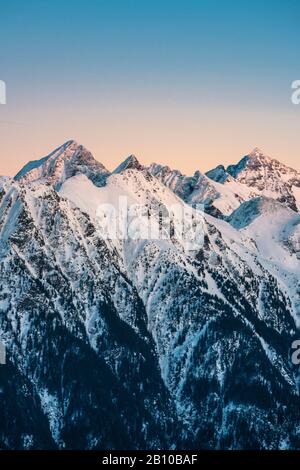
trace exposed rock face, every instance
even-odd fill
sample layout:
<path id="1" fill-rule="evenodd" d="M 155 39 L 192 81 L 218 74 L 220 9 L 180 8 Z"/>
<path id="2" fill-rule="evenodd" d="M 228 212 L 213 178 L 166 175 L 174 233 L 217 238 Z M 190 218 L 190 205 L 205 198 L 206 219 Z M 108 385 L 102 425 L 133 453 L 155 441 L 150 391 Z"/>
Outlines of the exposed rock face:
<path id="1" fill-rule="evenodd" d="M 191 205 L 203 204 L 207 212 L 219 218 L 230 215 L 235 210 L 244 202 L 262 196 L 274 199 L 295 211 L 300 213 L 300 173 L 276 160 L 264 155 L 262 151 L 257 148 L 235 165 L 229 165 L 226 170 L 222 164 L 202 175 L 198 170 L 193 176 L 183 176 L 179 170 L 172 170 L 168 167 L 153 163 L 149 168 L 150 173 L 156 177 L 187 203 Z"/>
<path id="2" fill-rule="evenodd" d="M 139 162 L 135 156 L 133 155 L 130 156 L 114 170 L 114 173 L 121 173 L 121 172 L 129 169 L 136 170 L 143 170 L 144 168 Z"/>
<path id="3" fill-rule="evenodd" d="M 84 174 L 96 185 L 101 185 L 108 172 L 102 164 L 96 161 L 90 152 L 81 145 L 71 140 L 58 148 L 48 156 L 36 161 L 29 162 L 15 177 L 15 180 L 25 183 L 36 181 L 51 184 L 59 188 L 65 180 L 79 173 Z"/>
<path id="4" fill-rule="evenodd" d="M 217 208 L 213 206 L 213 202 L 220 197 L 220 195 L 217 189 L 209 179 L 198 171 L 196 171 L 194 175 L 189 177 L 184 175 L 179 170 L 172 170 L 168 167 L 153 163 L 149 168 L 149 172 L 170 189 L 185 202 L 193 206 L 199 205 L 203 205 L 207 212 L 217 212 Z"/>
<path id="5" fill-rule="evenodd" d="M 7 347 L 8 358 L 30 384 L 36 395 L 36 406 L 48 421 L 48 431 L 59 448 L 157 448 L 170 446 L 172 433 L 176 428 L 176 418 L 172 410 L 173 405 L 160 375 L 157 355 L 153 340 L 147 331 L 146 312 L 136 290 L 127 276 L 118 255 L 97 237 L 95 228 L 86 214 L 73 207 L 53 189 L 41 184 L 28 186 L 13 184 L 1 204 L 1 315 L 0 322 L 1 336 Z M 39 447 L 39 442 L 28 432 L 32 436 L 32 447 Z"/>
<path id="6" fill-rule="evenodd" d="M 70 141 L 49 156 L 24 168 L 13 181 L 5 180 L 0 190 L 0 338 L 6 344 L 8 364 L 0 366 L 0 448 L 141 449 L 182 448 L 202 449 L 300 449 L 299 419 L 300 409 L 298 368 L 291 363 L 291 346 L 294 339 L 298 339 L 300 319 L 300 215 L 276 197 L 258 195 L 263 185 L 262 156 L 253 155 L 234 168 L 218 169 L 217 182 L 197 172 L 191 179 L 167 168 L 154 164 L 147 170 L 132 155 L 111 174 L 81 146 Z M 96 208 L 103 203 L 116 205 L 119 196 L 126 196 L 131 203 L 159 207 L 167 212 L 170 205 L 178 204 L 188 212 L 199 201 L 216 210 L 226 221 L 203 212 L 203 244 L 196 250 L 175 237 L 176 219 L 171 237 L 162 239 L 105 239 L 101 235 Z M 297 181 L 297 173 L 283 169 L 286 181 Z M 278 190 L 281 170 L 278 166 L 278 173 L 272 180 Z M 157 216 L 149 211 L 148 219 Z"/>
<path id="7" fill-rule="evenodd" d="M 256 148 L 250 154 L 245 157 L 236 165 L 230 165 L 220 178 L 220 172 L 214 169 L 206 175 L 215 180 L 226 184 L 228 180 L 228 176 L 233 178 L 238 182 L 257 192 L 257 195 L 273 198 L 295 211 L 300 211 L 300 173 L 293 169 L 288 167 L 276 160 L 264 155 L 262 151 Z"/>

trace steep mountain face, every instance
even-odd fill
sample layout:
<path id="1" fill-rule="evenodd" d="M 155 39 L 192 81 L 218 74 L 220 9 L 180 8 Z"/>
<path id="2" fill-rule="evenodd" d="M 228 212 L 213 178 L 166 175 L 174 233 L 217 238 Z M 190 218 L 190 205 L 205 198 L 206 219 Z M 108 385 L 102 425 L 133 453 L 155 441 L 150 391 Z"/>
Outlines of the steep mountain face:
<path id="1" fill-rule="evenodd" d="M 236 228 L 245 236 L 253 240 L 256 246 L 260 260 L 266 267 L 279 281 L 289 297 L 292 301 L 295 321 L 298 327 L 300 318 L 300 262 L 300 214 L 299 214 L 270 198 L 259 197 L 241 205 L 227 220 L 232 226 Z"/>
<path id="2" fill-rule="evenodd" d="M 295 211 L 300 212 L 300 173 L 263 154 L 260 150 L 256 148 L 236 165 L 229 165 L 226 170 L 222 164 L 202 175 L 198 170 L 192 177 L 183 175 L 177 170 L 172 170 L 168 167 L 153 163 L 149 168 L 150 173 L 168 187 L 187 203 L 193 206 L 197 204 L 203 204 L 207 213 L 220 218 L 228 216 L 239 207 L 242 203 L 261 196 L 274 199 Z"/>
<path id="3" fill-rule="evenodd" d="M 144 167 L 142 166 L 134 155 L 132 155 L 130 156 L 113 171 L 117 174 L 128 169 L 144 170 Z"/>
<path id="4" fill-rule="evenodd" d="M 300 211 L 300 173 L 293 169 L 263 154 L 262 151 L 256 148 L 248 155 L 241 160 L 238 164 L 228 166 L 227 170 L 223 167 L 219 167 L 207 173 L 207 176 L 214 180 L 222 183 L 226 186 L 230 181 L 230 176 L 237 182 L 242 184 L 251 189 L 258 195 L 272 198 L 285 205 L 295 211 Z"/>
<path id="5" fill-rule="evenodd" d="M 39 163 L 31 164 L 3 188 L 0 204 L 0 338 L 7 347 L 8 365 L 0 367 L 5 399 L 0 409 L 5 424 L 0 434 L 0 445 L 4 448 L 72 448 L 125 449 L 138 448 L 275 449 L 300 448 L 300 405 L 298 368 L 291 363 L 291 344 L 299 335 L 300 216 L 279 202 L 263 197 L 230 173 L 216 182 L 197 172 L 191 179 L 158 164 L 145 169 L 132 155 L 110 175 L 80 147 L 69 143 Z M 226 221 L 194 208 L 198 201 L 218 212 Z M 130 217 L 123 222 L 124 199 L 130 208 Z M 115 223 L 121 230 L 114 236 L 108 231 Z M 182 237 L 180 214 L 184 214 L 184 232 Z M 83 153 L 84 164 L 78 164 L 78 155 Z M 13 380 L 17 384 L 13 394 L 10 389 Z M 28 412 L 19 413 L 25 402 Z M 42 432 L 38 432 L 36 423 L 41 423 Z M 230 183 L 240 194 L 231 191 Z"/>
<path id="6" fill-rule="evenodd" d="M 73 207 L 52 188 L 42 184 L 23 185 L 14 183 L 1 202 L 1 282 L 1 315 L 0 324 L 1 338 L 7 348 L 9 361 L 29 383 L 34 393 L 37 410 L 41 410 L 48 422 L 48 443 L 50 431 L 55 444 L 60 448 L 158 448 L 171 446 L 176 423 L 169 394 L 161 378 L 154 343 L 147 330 L 145 309 L 136 291 L 125 273 L 118 255 L 101 240 L 87 215 Z M 41 444 L 29 419 L 23 423 L 33 448 L 48 447 L 47 439 Z M 16 441 L 16 447 L 23 447 L 20 438 Z M 10 418 L 13 423 L 16 418 L 14 413 Z"/>
<path id="7" fill-rule="evenodd" d="M 103 165 L 95 160 L 90 152 L 74 141 L 68 141 L 49 155 L 37 161 L 30 162 L 15 176 L 15 180 L 27 183 L 37 181 L 54 185 L 57 189 L 67 179 L 79 173 L 84 174 L 96 185 L 102 185 L 108 172 Z"/>
<path id="8" fill-rule="evenodd" d="M 153 163 L 149 168 L 149 172 L 169 188 L 184 201 L 190 204 L 203 204 L 208 208 L 214 200 L 218 197 L 218 194 L 214 187 L 204 175 L 199 172 L 195 172 L 193 176 L 189 177 L 181 174 L 181 172 L 177 170 L 171 170 L 168 166 L 163 166 Z"/>
<path id="9" fill-rule="evenodd" d="M 218 165 L 216 168 L 207 172 L 206 171 L 206 176 L 210 178 L 212 180 L 219 183 L 224 184 L 226 181 L 231 180 L 231 177 L 223 165 Z"/>
<path id="10" fill-rule="evenodd" d="M 298 397 L 297 374 L 290 362 L 289 352 L 291 344 L 296 335 L 295 314 L 289 296 L 280 283 L 258 259 L 259 254 L 254 240 L 242 235 L 226 223 L 203 214 L 205 231 L 204 243 L 201 249 L 191 250 L 176 239 L 162 240 L 125 240 L 121 244 L 116 240 L 116 247 L 123 259 L 129 276 L 136 287 L 146 308 L 149 330 L 155 341 L 160 361 L 161 374 L 173 398 L 179 418 L 193 435 L 190 441 L 195 448 L 275 448 L 298 445 L 297 427 L 293 412 L 298 416 Z M 66 182 L 61 189 L 62 194 L 83 210 L 87 211 L 92 219 L 96 217 L 95 207 L 109 202 L 116 208 L 119 196 L 126 196 L 132 204 L 137 203 L 151 207 L 158 205 L 167 208 L 180 203 L 180 199 L 147 173 L 133 169 L 126 169 L 108 178 L 106 187 L 95 188 L 84 178 L 73 178 Z M 287 412 L 283 396 L 287 397 L 292 408 Z M 84 190 L 79 196 L 79 190 L 82 186 Z"/>
<path id="11" fill-rule="evenodd" d="M 153 163 L 149 168 L 149 172 L 165 185 L 169 188 L 185 202 L 195 207 L 197 205 L 203 205 L 206 212 L 217 217 L 221 217 L 224 215 L 228 215 L 240 205 L 249 195 L 250 191 L 237 183 L 233 189 L 222 185 L 220 182 L 212 180 L 198 171 L 191 177 L 183 175 L 177 170 L 172 170 L 168 167 Z"/>

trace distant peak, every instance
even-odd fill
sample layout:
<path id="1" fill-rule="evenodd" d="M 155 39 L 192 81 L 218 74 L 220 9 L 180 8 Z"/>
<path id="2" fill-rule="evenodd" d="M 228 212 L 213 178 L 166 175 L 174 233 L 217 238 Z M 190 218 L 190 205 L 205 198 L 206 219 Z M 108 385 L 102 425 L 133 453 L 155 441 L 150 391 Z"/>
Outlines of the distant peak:
<path id="1" fill-rule="evenodd" d="M 251 159 L 261 158 L 266 159 L 271 159 L 259 148 L 257 147 L 253 149 L 247 156 L 248 157 Z"/>
<path id="2" fill-rule="evenodd" d="M 68 148 L 70 146 L 75 146 L 77 147 L 81 145 L 75 140 L 72 139 L 65 142 L 65 143 L 60 146 L 60 148 Z"/>
<path id="3" fill-rule="evenodd" d="M 101 184 L 101 179 L 104 174 L 108 174 L 108 172 L 102 164 L 94 159 L 93 155 L 82 145 L 73 140 L 69 140 L 57 148 L 47 156 L 35 161 L 31 161 L 24 166 L 19 173 L 15 176 L 15 180 L 29 183 L 38 180 L 50 183 L 59 188 L 65 180 L 79 173 L 85 174 L 89 178 L 96 184 Z"/>
<path id="4" fill-rule="evenodd" d="M 139 162 L 135 155 L 134 156 L 133 154 L 128 157 L 115 169 L 113 173 L 120 173 L 126 170 L 131 169 L 139 170 L 143 170 L 144 168 Z"/>
<path id="5" fill-rule="evenodd" d="M 257 147 L 256 147 L 250 152 L 249 156 L 256 156 L 263 155 L 263 153 L 261 149 Z"/>
<path id="6" fill-rule="evenodd" d="M 73 153 L 77 152 L 88 153 L 90 154 L 86 147 L 79 143 L 75 140 L 69 140 L 59 147 L 52 152 L 48 157 L 49 159 L 53 156 L 60 156 L 62 155 L 67 158 L 73 155 Z"/>
<path id="7" fill-rule="evenodd" d="M 66 156 L 65 152 L 69 151 L 67 155 L 70 155 L 70 151 L 75 151 L 79 149 L 84 150 L 86 150 L 83 146 L 76 141 L 74 140 L 68 140 L 63 144 L 58 147 L 54 150 L 48 155 L 40 160 L 38 160 L 38 162 L 42 160 L 54 158 L 64 154 Z"/>
<path id="8" fill-rule="evenodd" d="M 256 147 L 247 155 L 240 160 L 237 164 L 229 165 L 226 170 L 233 178 L 237 178 L 240 173 L 247 168 L 251 167 L 256 169 L 261 166 L 265 166 L 268 162 L 272 160 L 271 158 L 264 154 L 262 150 Z"/>

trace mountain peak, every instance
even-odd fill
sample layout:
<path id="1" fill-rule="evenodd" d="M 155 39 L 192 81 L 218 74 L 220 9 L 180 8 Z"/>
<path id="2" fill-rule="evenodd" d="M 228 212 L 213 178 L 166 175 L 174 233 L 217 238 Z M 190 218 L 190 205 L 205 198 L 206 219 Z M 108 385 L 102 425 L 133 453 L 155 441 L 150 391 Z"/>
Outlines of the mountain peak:
<path id="1" fill-rule="evenodd" d="M 83 146 L 74 140 L 69 140 L 57 148 L 47 156 L 35 161 L 30 162 L 24 166 L 14 179 L 24 183 L 28 183 L 40 180 L 51 184 L 59 188 L 65 180 L 79 173 L 85 174 L 90 179 L 97 185 L 101 185 L 103 177 L 109 173 L 102 164 L 94 159 L 93 155 Z"/>
<path id="2" fill-rule="evenodd" d="M 131 169 L 139 170 L 143 170 L 144 168 L 140 163 L 136 157 L 136 156 L 132 154 L 128 157 L 115 169 L 113 173 L 120 173 L 126 170 Z"/>
<path id="3" fill-rule="evenodd" d="M 265 196 L 276 200 L 295 211 L 299 211 L 299 198 L 297 190 L 300 186 L 300 174 L 295 170 L 266 155 L 260 149 L 255 148 L 250 154 L 246 156 L 236 165 L 231 165 L 227 168 L 227 172 L 240 183 L 244 184 Z"/>
<path id="4" fill-rule="evenodd" d="M 250 158 L 257 157 L 264 157 L 266 156 L 262 150 L 260 148 L 256 147 L 249 153 L 248 157 L 249 156 Z"/>
<path id="5" fill-rule="evenodd" d="M 272 158 L 264 153 L 260 148 L 257 147 L 253 149 L 245 158 L 248 157 L 249 162 L 255 162 L 263 164 L 267 163 L 271 161 L 275 161 L 276 160 Z"/>
<path id="6" fill-rule="evenodd" d="M 226 170 L 227 173 L 234 178 L 238 178 L 239 174 L 248 168 L 250 168 L 254 170 L 258 170 L 260 166 L 263 166 L 273 160 L 268 156 L 264 154 L 262 150 L 257 147 L 256 146 L 249 154 L 245 156 L 236 164 L 229 165 Z"/>

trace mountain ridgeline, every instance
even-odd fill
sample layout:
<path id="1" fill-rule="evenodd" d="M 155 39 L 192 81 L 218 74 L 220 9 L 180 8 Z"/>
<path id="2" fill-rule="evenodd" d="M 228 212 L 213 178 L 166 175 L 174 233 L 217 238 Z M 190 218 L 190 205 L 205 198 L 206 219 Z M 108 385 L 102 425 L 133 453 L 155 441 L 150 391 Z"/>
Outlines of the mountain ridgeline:
<path id="1" fill-rule="evenodd" d="M 155 163 L 146 168 L 132 154 L 111 173 L 81 145 L 71 140 L 41 160 L 28 163 L 14 178 L 0 177 L 0 339 L 6 348 L 6 365 L 0 365 L 0 449 L 300 449 L 300 406 L 299 367 L 291 362 L 293 341 L 300 338 L 300 173 L 265 155 L 258 148 L 228 169 L 221 165 L 205 174 L 197 171 L 192 177 Z M 176 205 L 194 216 L 199 204 L 205 209 L 202 215 L 204 236 L 202 246 L 192 248 L 174 235 L 165 239 L 142 238 L 107 239 L 98 228 L 108 222 L 100 219 L 97 209 L 102 204 L 116 204 L 118 197 L 125 197 L 133 204 L 164 208 Z M 157 217 L 149 209 L 148 219 Z"/>

